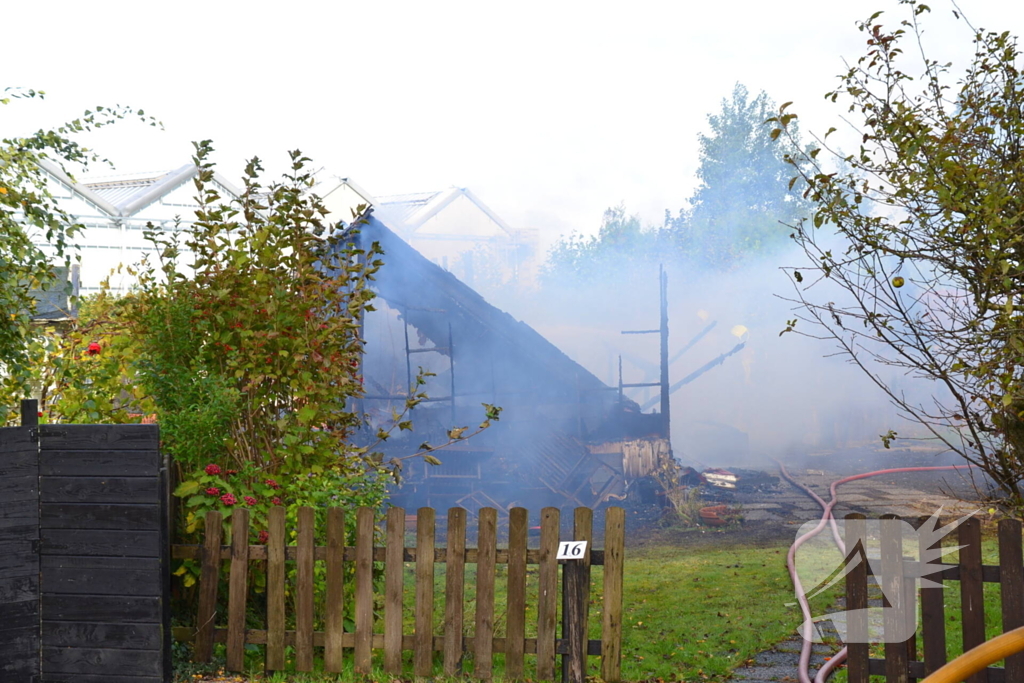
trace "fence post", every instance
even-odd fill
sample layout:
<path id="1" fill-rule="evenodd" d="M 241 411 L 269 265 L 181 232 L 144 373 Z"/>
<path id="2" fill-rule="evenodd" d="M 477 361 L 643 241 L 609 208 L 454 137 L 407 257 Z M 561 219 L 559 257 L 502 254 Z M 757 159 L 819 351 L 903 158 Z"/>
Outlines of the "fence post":
<path id="1" fill-rule="evenodd" d="M 868 562 L 866 550 L 866 523 L 864 515 L 852 512 L 845 517 L 845 541 L 847 557 L 843 565 L 851 568 L 846 577 L 846 601 L 848 664 L 848 683 L 869 683 L 869 673 L 868 614 Z M 859 561 L 854 560 L 854 555 L 859 555 Z"/>
<path id="2" fill-rule="evenodd" d="M 342 671 L 343 661 L 344 591 L 344 558 L 346 531 L 344 509 L 332 506 L 328 509 L 327 526 L 326 597 L 325 613 L 325 643 L 324 666 L 326 671 L 335 673 Z"/>
<path id="3" fill-rule="evenodd" d="M 625 513 L 622 507 L 611 507 L 606 510 L 605 526 L 604 577 L 602 649 L 602 677 L 605 683 L 618 683 L 621 679 L 621 651 L 625 522 Z"/>
<path id="4" fill-rule="evenodd" d="M 477 679 L 488 680 L 492 676 L 494 597 L 496 558 L 496 543 L 497 509 L 490 507 L 486 507 L 479 510 L 478 556 L 477 563 L 477 587 L 475 629 L 475 659 L 474 674 Z"/>
<path id="5" fill-rule="evenodd" d="M 249 510 L 240 507 L 232 512 L 232 542 L 229 584 L 227 649 L 227 670 L 238 672 L 244 670 L 245 636 L 245 625 L 248 585 L 248 574 Z"/>
<path id="6" fill-rule="evenodd" d="M 921 625 L 925 671 L 926 675 L 931 674 L 946 663 L 946 642 L 944 596 L 944 591 L 941 578 L 931 574 L 930 579 L 940 585 L 921 588 Z M 929 551 L 941 550 L 942 540 L 940 536 L 928 549 L 922 544 L 919 549 L 919 560 L 924 561 Z M 920 529 L 925 525 L 938 524 L 940 520 L 929 518 L 922 518 Z M 940 555 L 931 559 L 930 564 L 939 564 L 942 560 Z"/>
<path id="7" fill-rule="evenodd" d="M 372 558 L 374 543 L 374 509 L 367 507 L 361 507 L 357 509 L 356 540 L 355 612 L 355 642 L 354 671 L 359 674 L 370 674 L 373 619 L 373 593 Z"/>
<path id="8" fill-rule="evenodd" d="M 313 508 L 304 506 L 298 509 L 297 549 L 296 558 L 296 624 L 295 665 L 296 671 L 312 671 L 314 667 L 314 583 L 315 577 L 314 568 L 315 516 Z"/>
<path id="9" fill-rule="evenodd" d="M 402 621 L 404 577 L 404 555 L 405 509 L 393 506 L 387 511 L 386 524 L 384 627 L 384 669 L 386 673 L 399 676 L 402 672 Z"/>
<path id="10" fill-rule="evenodd" d="M 964 521 L 958 530 L 960 548 L 959 555 L 963 638 L 962 639 L 964 653 L 985 642 L 984 594 L 982 568 L 981 527 L 979 518 L 972 517 Z M 969 678 L 967 683 L 986 683 L 988 679 L 986 671 L 981 671 Z"/>
<path id="11" fill-rule="evenodd" d="M 566 642 L 567 652 L 562 658 L 562 681 L 569 683 L 584 683 L 587 669 L 586 663 L 588 639 L 590 560 L 592 536 L 592 510 L 582 507 L 577 507 L 574 512 L 574 540 L 588 542 L 582 558 L 566 561 L 563 566 L 563 608 L 562 635 Z"/>
<path id="12" fill-rule="evenodd" d="M 557 620 L 558 566 L 556 557 L 559 540 L 560 520 L 560 512 L 558 508 L 546 507 L 541 512 L 541 530 L 539 568 L 537 649 L 536 674 L 538 680 L 550 680 L 554 678 L 556 626 Z"/>
<path id="13" fill-rule="evenodd" d="M 285 669 L 285 605 L 286 549 L 285 508 L 276 506 L 270 509 L 268 515 L 268 534 L 267 551 L 268 555 L 267 576 L 267 619 L 268 629 L 265 665 L 266 671 L 277 671 Z"/>
<path id="14" fill-rule="evenodd" d="M 515 680 L 522 678 L 525 642 L 526 568 L 527 564 L 528 512 L 525 508 L 517 507 L 511 509 L 509 515 L 509 533 L 508 542 L 509 562 L 507 582 L 507 607 L 505 666 L 506 679 Z"/>
<path id="15" fill-rule="evenodd" d="M 450 508 L 448 512 L 447 531 L 446 575 L 444 631 L 444 675 L 449 676 L 456 676 L 461 673 L 464 643 L 463 638 L 465 575 L 466 514 L 465 508 Z"/>
<path id="16" fill-rule="evenodd" d="M 212 657 L 219 577 L 221 541 L 222 537 L 221 514 L 216 511 L 210 511 L 206 514 L 204 526 L 204 544 L 200 580 L 200 595 L 198 609 L 198 625 L 194 655 L 195 661 L 204 663 L 210 661 Z"/>
<path id="17" fill-rule="evenodd" d="M 432 673 L 434 582 L 435 511 L 431 508 L 423 507 L 418 510 L 417 517 L 416 567 L 415 571 L 416 583 L 414 650 L 414 674 L 419 677 L 429 677 Z"/>
<path id="18" fill-rule="evenodd" d="M 880 521 L 881 531 L 881 557 L 883 592 L 889 604 L 885 605 L 883 624 L 885 643 L 884 649 L 887 683 L 907 683 L 909 679 L 908 662 L 908 653 L 906 640 L 896 640 L 906 628 L 907 597 L 904 588 L 904 566 L 902 552 L 902 522 L 896 515 L 883 515 Z"/>
<path id="19" fill-rule="evenodd" d="M 21 427 L 35 427 L 39 425 L 38 402 L 36 399 L 22 399 L 20 406 Z"/>
<path id="20" fill-rule="evenodd" d="M 1000 588 L 1002 607 L 1002 631 L 1006 632 L 1024 626 L 1024 553 L 1022 553 L 1022 525 L 1019 520 L 1005 519 L 1000 521 L 998 526 L 1000 577 Z M 1010 681 L 1024 680 L 1024 652 L 1007 657 L 1005 661 L 1005 680 Z"/>

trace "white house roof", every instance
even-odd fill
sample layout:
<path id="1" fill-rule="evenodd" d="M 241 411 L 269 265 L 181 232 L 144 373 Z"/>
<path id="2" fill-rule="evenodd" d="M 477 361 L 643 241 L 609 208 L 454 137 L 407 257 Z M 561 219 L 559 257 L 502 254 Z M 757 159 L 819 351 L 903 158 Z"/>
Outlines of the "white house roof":
<path id="1" fill-rule="evenodd" d="M 101 212 L 113 218 L 126 218 L 134 216 L 191 180 L 198 173 L 198 167 L 190 163 L 172 171 L 88 179 L 78 182 L 71 179 L 58 164 L 42 158 L 38 165 L 59 183 Z M 214 181 L 230 194 L 238 197 L 240 192 L 227 180 L 215 173 Z"/>
<path id="2" fill-rule="evenodd" d="M 396 218 L 410 228 L 416 230 L 450 204 L 463 196 L 475 205 L 508 236 L 513 237 L 515 232 L 510 226 L 468 189 L 454 186 L 442 191 L 377 197 L 372 204 L 389 217 Z"/>

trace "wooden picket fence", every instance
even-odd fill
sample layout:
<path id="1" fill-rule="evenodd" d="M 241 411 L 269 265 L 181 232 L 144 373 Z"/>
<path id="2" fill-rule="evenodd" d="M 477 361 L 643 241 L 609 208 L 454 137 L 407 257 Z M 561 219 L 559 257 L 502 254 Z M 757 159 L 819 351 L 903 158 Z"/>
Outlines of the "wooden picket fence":
<path id="1" fill-rule="evenodd" d="M 528 549 L 528 510 L 514 507 L 508 517 L 508 548 L 497 548 L 497 511 L 491 507 L 479 510 L 477 548 L 466 548 L 467 517 L 464 508 L 448 510 L 445 548 L 435 548 L 435 510 L 421 507 L 416 514 L 416 547 L 405 547 L 406 515 L 401 507 L 387 510 L 384 547 L 375 547 L 374 509 L 357 508 L 355 547 L 345 547 L 345 509 L 327 509 L 326 546 L 315 546 L 315 511 L 311 507 L 298 508 L 296 545 L 287 545 L 284 508 L 270 509 L 267 545 L 249 545 L 249 511 L 238 507 L 231 516 L 231 545 L 222 545 L 222 519 L 218 512 L 207 513 L 203 546 L 174 545 L 173 558 L 201 560 L 197 627 L 175 629 L 175 639 L 194 642 L 194 659 L 209 662 L 215 642 L 226 643 L 227 669 L 242 671 L 246 644 L 265 645 L 265 667 L 268 672 L 285 669 L 285 646 L 293 646 L 296 671 L 313 671 L 315 648 L 322 648 L 325 671 L 341 672 L 345 650 L 353 651 L 355 673 L 371 673 L 372 650 L 383 650 L 383 671 L 397 676 L 403 674 L 403 651 L 412 651 L 414 676 L 432 676 L 435 652 L 441 652 L 445 675 L 462 675 L 464 654 L 473 654 L 473 677 L 491 679 L 493 654 L 504 654 L 504 677 L 523 678 L 525 655 L 535 655 L 537 680 L 554 680 L 556 655 L 562 655 L 562 679 L 583 683 L 588 655 L 601 655 L 602 678 L 610 683 L 620 681 L 625 514 L 621 507 L 605 510 L 604 550 L 593 550 L 593 510 L 575 508 L 573 540 L 588 540 L 586 554 L 579 560 L 556 560 L 561 517 L 558 508 L 542 509 L 539 549 Z M 248 574 L 251 562 L 266 562 L 266 629 L 247 628 Z M 602 627 L 600 640 L 588 639 L 590 566 L 603 565 Z M 495 637 L 495 589 L 497 565 L 508 564 L 505 637 Z M 404 563 L 415 563 L 414 633 L 403 633 Z M 526 638 L 527 565 L 538 565 L 536 638 Z M 472 637 L 463 633 L 466 564 L 476 564 L 475 620 Z M 325 563 L 324 631 L 314 631 L 314 564 Z M 344 563 L 354 563 L 354 629 L 344 630 Z M 286 630 L 286 565 L 294 561 L 296 579 L 293 586 L 295 631 Z M 444 623 L 434 624 L 435 568 L 445 567 Z M 373 563 L 383 563 L 383 624 L 375 625 Z M 223 560 L 229 560 L 226 627 L 220 626 L 226 615 L 216 612 Z M 562 630 L 557 633 L 558 564 L 562 564 Z"/>
<path id="2" fill-rule="evenodd" d="M 984 583 L 998 583 L 1000 588 L 1002 632 L 1024 626 L 1024 553 L 1022 549 L 1022 523 L 1017 520 L 1001 520 L 998 524 L 999 565 L 983 565 L 981 525 L 977 518 L 970 518 L 957 529 L 957 545 L 962 545 L 957 564 L 931 563 L 942 569 L 928 576 L 936 582 L 959 581 L 961 591 L 960 604 L 947 606 L 961 613 L 963 651 L 969 650 L 986 641 L 984 593 Z M 917 636 L 902 642 L 885 643 L 884 659 L 871 658 L 868 644 L 852 643 L 848 645 L 848 683 L 868 683 L 871 676 L 884 676 L 887 683 L 900 683 L 923 678 L 947 662 L 947 618 L 945 601 L 949 594 L 940 587 L 924 587 L 915 595 L 916 559 L 902 557 L 902 552 L 890 553 L 899 566 L 892 575 L 905 577 L 902 586 L 890 585 L 886 593 L 909 603 L 908 617 L 912 619 L 920 606 L 918 629 L 922 646 L 919 654 Z M 1024 681 L 1024 652 L 1007 658 L 1004 668 L 991 667 L 968 679 L 968 683 L 1015 683 Z M 846 576 L 847 611 L 868 608 L 869 568 L 862 562 Z M 846 517 L 846 530 L 851 539 L 861 532 L 856 525 L 863 524 L 863 515 L 851 514 Z M 881 542 L 897 547 L 898 539 L 887 539 L 884 526 Z"/>

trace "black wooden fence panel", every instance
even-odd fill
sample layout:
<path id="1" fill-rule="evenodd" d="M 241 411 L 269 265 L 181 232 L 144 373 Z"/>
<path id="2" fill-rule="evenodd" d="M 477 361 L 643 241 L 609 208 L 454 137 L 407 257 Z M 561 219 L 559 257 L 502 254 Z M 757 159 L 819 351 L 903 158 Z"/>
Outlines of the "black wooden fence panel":
<path id="1" fill-rule="evenodd" d="M 163 683 L 170 680 L 169 565 L 167 473 L 158 449 L 158 428 L 153 425 L 44 425 L 30 432 L 26 427 L 0 430 L 0 493 L 11 491 L 24 502 L 19 506 L 0 496 L 0 614 L 16 609 L 26 611 L 26 622 L 17 633 L 0 630 L 0 680 L 32 681 L 37 674 L 41 683 Z M 22 600 L 9 607 L 5 593 L 24 583 Z M 8 653 L 9 645 L 25 642 L 23 658 Z M 14 467 L 24 468 L 27 462 L 37 469 L 24 475 L 14 474 Z M 25 559 L 15 567 L 9 558 L 20 552 Z M 16 673 L 8 679 L 4 666 L 8 660 Z"/>
<path id="2" fill-rule="evenodd" d="M 21 681 L 29 683 L 39 680 L 40 617 L 39 574 L 38 447 L 31 433 L 31 427 L 4 429 L 0 444 L 0 681 Z"/>

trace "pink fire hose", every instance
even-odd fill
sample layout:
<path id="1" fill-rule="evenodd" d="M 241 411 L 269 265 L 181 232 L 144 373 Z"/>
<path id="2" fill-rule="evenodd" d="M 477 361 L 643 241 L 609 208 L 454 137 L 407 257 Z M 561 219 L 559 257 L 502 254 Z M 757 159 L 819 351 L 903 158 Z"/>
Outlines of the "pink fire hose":
<path id="1" fill-rule="evenodd" d="M 809 673 L 809 666 L 812 646 L 807 629 L 811 628 L 812 616 L 795 564 L 797 550 L 808 540 L 819 534 L 826 524 L 830 523 L 834 539 L 841 552 L 845 555 L 846 549 L 834 517 L 832 511 L 838 501 L 837 494 L 837 487 L 845 483 L 876 476 L 909 472 L 936 471 L 966 469 L 974 466 L 966 465 L 898 468 L 879 470 L 843 478 L 832 482 L 829 488 L 831 500 L 827 503 L 810 488 L 794 480 L 780 461 L 775 460 L 783 477 L 792 484 L 806 493 L 823 507 L 823 516 L 814 529 L 797 538 L 787 554 L 787 565 L 804 619 L 804 625 L 802 629 L 803 641 L 798 669 L 798 674 L 800 683 L 824 683 L 831 674 L 847 657 L 847 650 L 845 646 L 822 666 L 812 682 Z"/>

